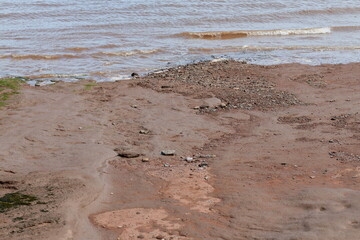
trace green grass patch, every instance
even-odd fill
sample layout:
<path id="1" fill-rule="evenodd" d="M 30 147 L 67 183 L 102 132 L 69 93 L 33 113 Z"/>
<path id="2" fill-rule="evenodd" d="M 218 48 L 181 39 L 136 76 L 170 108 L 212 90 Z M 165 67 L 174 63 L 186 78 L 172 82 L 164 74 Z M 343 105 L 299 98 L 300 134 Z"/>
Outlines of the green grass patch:
<path id="1" fill-rule="evenodd" d="M 31 205 L 32 202 L 37 200 L 38 199 L 34 196 L 23 194 L 19 192 L 15 192 L 13 193 L 9 193 L 0 198 L 0 213 L 6 212 L 7 211 L 12 208 L 15 208 L 19 206 L 27 205 Z"/>
<path id="2" fill-rule="evenodd" d="M 84 90 L 89 90 L 94 87 L 97 86 L 97 83 L 88 83 L 84 85 Z"/>
<path id="3" fill-rule="evenodd" d="M 23 78 L 2 78 L 4 79 L 0 79 L 0 107 L 6 105 L 6 103 L 5 101 L 9 99 L 12 95 L 20 93 L 17 91 L 19 90 L 21 85 L 24 81 L 23 82 Z"/>

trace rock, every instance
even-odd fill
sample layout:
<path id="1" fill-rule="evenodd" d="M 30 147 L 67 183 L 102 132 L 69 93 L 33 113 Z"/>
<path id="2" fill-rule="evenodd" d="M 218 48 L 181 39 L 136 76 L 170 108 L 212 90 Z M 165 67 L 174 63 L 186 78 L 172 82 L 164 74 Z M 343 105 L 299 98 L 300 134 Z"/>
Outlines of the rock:
<path id="1" fill-rule="evenodd" d="M 175 154 L 175 150 L 162 150 L 161 153 L 161 155 L 168 156 L 174 156 Z"/>
<path id="2" fill-rule="evenodd" d="M 204 104 L 203 102 L 203 106 L 207 106 L 207 108 L 214 108 L 218 106 L 222 103 L 220 99 L 214 97 L 212 98 L 208 98 L 203 100 Z"/>
<path id="3" fill-rule="evenodd" d="M 226 108 L 227 104 L 223 103 L 222 102 L 219 106 L 222 108 Z"/>
<path id="4" fill-rule="evenodd" d="M 140 156 L 141 154 L 129 151 L 124 150 L 119 148 L 117 148 L 113 150 L 118 154 L 118 156 L 125 158 L 135 158 Z"/>
<path id="5" fill-rule="evenodd" d="M 166 163 L 162 166 L 166 167 L 170 167 L 170 164 Z"/>
<path id="6" fill-rule="evenodd" d="M 131 75 L 131 77 L 135 78 L 139 77 L 139 74 L 135 72 L 134 71 Z"/>
<path id="7" fill-rule="evenodd" d="M 150 161 L 149 158 L 142 158 L 142 162 L 149 162 Z"/>
<path id="8" fill-rule="evenodd" d="M 150 130 L 144 129 L 142 129 L 138 132 L 141 134 L 146 134 L 150 133 Z"/>
<path id="9" fill-rule="evenodd" d="M 136 105 L 131 105 L 132 108 L 138 108 L 138 106 Z"/>
<path id="10" fill-rule="evenodd" d="M 163 89 L 173 88 L 171 87 L 173 86 L 164 85 L 160 87 Z"/>
<path id="11" fill-rule="evenodd" d="M 315 179 L 315 176 L 310 176 L 311 179 Z"/>
<path id="12" fill-rule="evenodd" d="M 194 159 L 191 157 L 187 157 L 186 156 L 185 161 L 189 163 L 192 162 L 193 162 Z"/>
<path id="13" fill-rule="evenodd" d="M 206 162 L 202 162 L 197 166 L 202 167 L 207 167 L 210 165 Z"/>
<path id="14" fill-rule="evenodd" d="M 282 166 L 286 166 L 288 164 L 284 162 L 281 163 Z"/>

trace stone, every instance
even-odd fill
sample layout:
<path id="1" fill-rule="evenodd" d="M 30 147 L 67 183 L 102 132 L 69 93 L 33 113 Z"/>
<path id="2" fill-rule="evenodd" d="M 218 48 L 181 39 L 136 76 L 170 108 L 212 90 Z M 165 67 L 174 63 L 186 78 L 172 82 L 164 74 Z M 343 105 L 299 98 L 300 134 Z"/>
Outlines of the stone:
<path id="1" fill-rule="evenodd" d="M 201 104 L 208 107 L 206 108 L 214 108 L 218 106 L 222 103 L 220 99 L 213 97 L 212 98 L 208 98 L 203 100 L 203 104 Z"/>
<path id="2" fill-rule="evenodd" d="M 194 159 L 191 157 L 187 157 L 186 156 L 185 161 L 189 163 L 192 162 L 193 162 Z"/>
<path id="3" fill-rule="evenodd" d="M 141 134 L 146 134 L 150 133 L 150 130 L 144 129 L 142 129 L 138 132 Z"/>
<path id="4" fill-rule="evenodd" d="M 149 158 L 142 158 L 142 162 L 149 162 L 150 161 Z"/>
<path id="5" fill-rule="evenodd" d="M 207 167 L 210 165 L 206 162 L 201 162 L 198 166 L 202 168 L 203 167 Z"/>
<path id="6" fill-rule="evenodd" d="M 135 72 L 134 71 L 131 75 L 131 77 L 135 78 L 139 77 L 139 74 Z"/>
<path id="7" fill-rule="evenodd" d="M 161 155 L 168 156 L 174 156 L 176 151 L 174 150 L 162 150 L 161 153 Z"/>
<path id="8" fill-rule="evenodd" d="M 166 163 L 162 166 L 166 167 L 170 167 L 170 164 Z"/>
<path id="9" fill-rule="evenodd" d="M 118 155 L 119 156 L 125 158 L 135 158 L 140 156 L 141 154 L 134 152 L 128 151 L 118 148 L 114 149 L 114 150 Z"/>
<path id="10" fill-rule="evenodd" d="M 222 108 L 226 108 L 227 104 L 225 103 L 221 103 L 219 106 Z"/>

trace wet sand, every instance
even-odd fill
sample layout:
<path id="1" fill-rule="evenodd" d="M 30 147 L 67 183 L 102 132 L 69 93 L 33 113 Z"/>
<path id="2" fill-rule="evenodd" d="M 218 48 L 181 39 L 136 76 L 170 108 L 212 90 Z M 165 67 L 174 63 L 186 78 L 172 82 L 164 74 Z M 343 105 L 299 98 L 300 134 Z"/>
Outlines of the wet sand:
<path id="1" fill-rule="evenodd" d="M 29 205 L 16 207 L 0 214 L 0 239 L 213 239 L 358 239 L 360 232 L 360 165 L 360 116 L 360 64 L 310 66 L 297 64 L 262 66 L 230 61 L 215 61 L 186 65 L 127 81 L 93 84 L 83 81 L 75 83 L 57 83 L 50 86 L 37 87 L 23 86 L 21 94 L 10 100 L 8 107 L 0 109 L 0 195 L 19 191 L 38 198 Z M 162 150 L 175 150 L 175 156 L 160 155 Z"/>

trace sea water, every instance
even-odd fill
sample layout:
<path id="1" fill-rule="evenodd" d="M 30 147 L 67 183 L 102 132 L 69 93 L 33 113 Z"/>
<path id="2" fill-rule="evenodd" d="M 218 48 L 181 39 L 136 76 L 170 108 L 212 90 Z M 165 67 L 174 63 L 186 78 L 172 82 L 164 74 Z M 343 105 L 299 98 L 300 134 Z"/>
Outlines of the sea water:
<path id="1" fill-rule="evenodd" d="M 125 78 L 133 72 L 144 73 L 157 69 L 202 60 L 221 57 L 233 58 L 259 64 L 303 63 L 310 64 L 360 62 L 360 0 L 255 0 L 251 1 L 239 0 L 194 0 L 190 1 L 178 0 L 46 0 L 0 0 L 0 76 L 32 76 L 36 78 L 59 78 L 69 81 L 85 78 L 95 79 L 99 81 L 111 81 Z"/>

